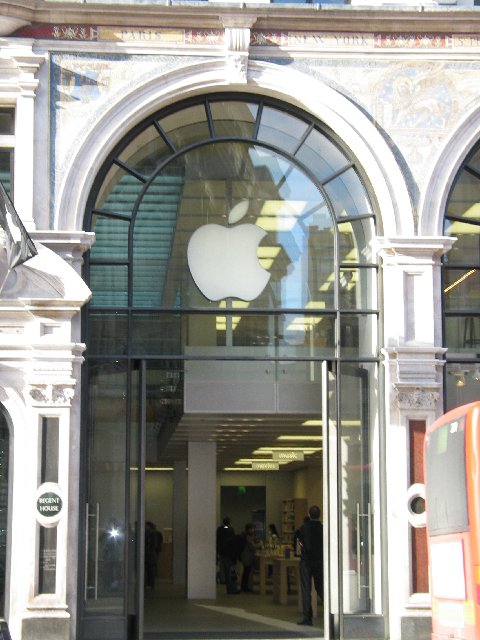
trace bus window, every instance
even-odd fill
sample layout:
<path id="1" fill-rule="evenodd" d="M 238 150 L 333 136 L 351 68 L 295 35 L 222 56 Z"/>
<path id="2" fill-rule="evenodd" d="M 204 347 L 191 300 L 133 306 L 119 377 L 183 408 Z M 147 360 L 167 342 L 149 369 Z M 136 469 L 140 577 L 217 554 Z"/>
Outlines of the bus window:
<path id="1" fill-rule="evenodd" d="M 426 439 L 425 459 L 426 471 L 429 480 L 426 486 L 426 500 L 428 504 L 427 512 L 429 536 L 458 532 L 467 530 L 469 525 L 467 502 L 466 475 L 465 466 L 465 416 L 440 426 L 429 434 Z"/>
<path id="2" fill-rule="evenodd" d="M 431 598 L 432 602 L 432 640 L 478 640 L 480 635 L 480 406 L 480 401 L 451 410 L 427 428 L 424 451 L 425 497 Z"/>

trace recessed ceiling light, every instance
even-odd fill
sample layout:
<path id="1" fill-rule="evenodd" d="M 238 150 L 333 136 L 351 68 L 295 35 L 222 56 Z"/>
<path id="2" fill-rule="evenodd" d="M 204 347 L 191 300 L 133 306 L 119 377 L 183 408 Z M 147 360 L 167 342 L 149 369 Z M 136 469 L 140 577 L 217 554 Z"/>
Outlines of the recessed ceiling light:
<path id="1" fill-rule="evenodd" d="M 290 440 L 293 441 L 320 441 L 324 438 L 320 435 L 311 435 L 305 434 L 303 435 L 282 435 L 277 437 L 277 440 L 282 441 Z"/>

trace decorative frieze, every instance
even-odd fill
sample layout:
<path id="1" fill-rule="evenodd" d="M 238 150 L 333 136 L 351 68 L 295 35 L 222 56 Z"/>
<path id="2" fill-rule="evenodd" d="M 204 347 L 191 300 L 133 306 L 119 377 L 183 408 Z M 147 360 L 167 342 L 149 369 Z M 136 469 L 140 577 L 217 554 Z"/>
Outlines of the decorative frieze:
<path id="1" fill-rule="evenodd" d="M 31 385 L 29 389 L 29 394 L 33 405 L 40 406 L 70 406 L 72 398 L 74 397 L 74 382 L 68 384 L 39 384 Z"/>
<path id="2" fill-rule="evenodd" d="M 432 411 L 436 410 L 440 396 L 439 392 L 432 388 L 424 387 L 408 387 L 393 385 L 395 390 L 394 400 L 399 409 L 406 410 L 410 409 Z"/>
<path id="3" fill-rule="evenodd" d="M 439 32 L 435 33 L 410 31 L 400 33 L 384 31 L 286 30 L 274 29 L 252 29 L 249 39 L 248 45 L 252 46 L 285 48 L 290 49 L 324 49 L 429 50 L 476 49 L 480 46 L 480 35 L 467 33 Z M 209 28 L 201 29 L 141 26 L 90 25 L 75 23 L 59 23 L 57 24 L 38 24 L 25 26 L 15 33 L 16 37 L 68 41 L 103 42 L 119 42 L 140 44 L 160 44 L 164 46 L 218 46 L 224 44 L 224 32 L 217 28 Z M 245 18 L 241 15 L 239 21 Z M 225 39 L 229 38 L 225 32 Z"/>

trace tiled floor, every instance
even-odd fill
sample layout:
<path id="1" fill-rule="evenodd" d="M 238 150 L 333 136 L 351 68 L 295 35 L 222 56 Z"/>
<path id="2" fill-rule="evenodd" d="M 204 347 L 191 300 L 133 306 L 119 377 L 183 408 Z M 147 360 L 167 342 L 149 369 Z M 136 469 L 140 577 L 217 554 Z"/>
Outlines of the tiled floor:
<path id="1" fill-rule="evenodd" d="M 222 639 L 246 639 L 251 640 L 278 639 L 323 638 L 323 618 L 316 619 L 312 627 L 298 626 L 297 622 L 302 618 L 298 609 L 297 593 L 292 593 L 286 606 L 273 603 L 272 593 L 262 596 L 257 593 L 244 593 L 236 595 L 226 595 L 224 585 L 217 586 L 217 598 L 213 600 L 186 600 L 183 589 L 176 588 L 169 584 L 159 583 L 154 591 L 145 591 L 145 640 L 191 639 L 200 638 L 205 640 Z"/>

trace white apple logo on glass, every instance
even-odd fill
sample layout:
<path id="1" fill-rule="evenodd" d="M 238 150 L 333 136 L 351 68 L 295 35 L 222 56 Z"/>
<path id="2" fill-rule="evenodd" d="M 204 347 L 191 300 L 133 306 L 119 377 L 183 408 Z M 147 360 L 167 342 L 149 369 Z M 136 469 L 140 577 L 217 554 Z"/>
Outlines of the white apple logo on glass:
<path id="1" fill-rule="evenodd" d="M 244 224 L 233 227 L 224 227 L 212 223 L 199 227 L 191 236 L 187 250 L 188 265 L 192 276 L 199 290 L 211 301 L 218 301 L 228 297 L 235 297 L 249 302 L 258 297 L 264 289 L 270 278 L 270 273 L 260 265 L 257 255 L 257 247 L 267 231 L 254 224 Z M 228 216 L 228 224 L 233 225 L 247 214 L 249 203 L 246 199 L 234 206 Z"/>

